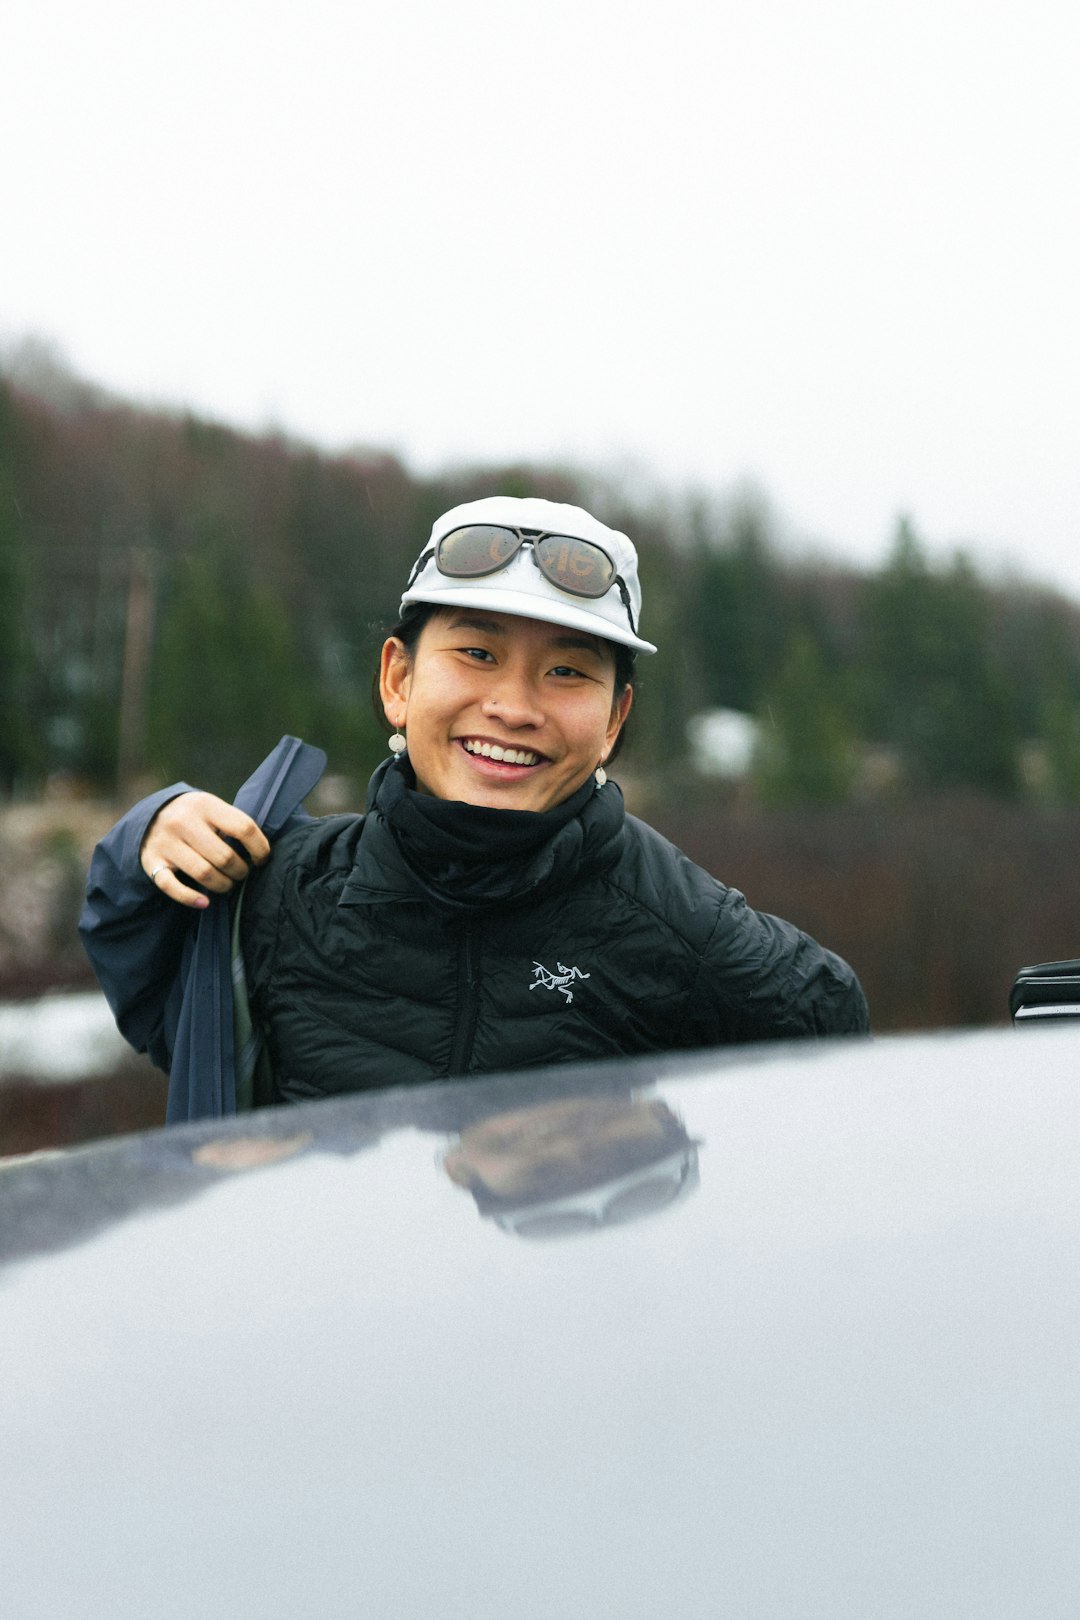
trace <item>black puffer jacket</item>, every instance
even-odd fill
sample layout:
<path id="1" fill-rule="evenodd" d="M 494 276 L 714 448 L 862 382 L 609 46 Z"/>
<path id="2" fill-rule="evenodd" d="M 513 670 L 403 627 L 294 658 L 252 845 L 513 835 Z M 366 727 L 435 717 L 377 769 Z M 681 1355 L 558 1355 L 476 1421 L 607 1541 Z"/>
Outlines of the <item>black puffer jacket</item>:
<path id="1" fill-rule="evenodd" d="M 790 924 L 749 909 L 742 895 L 714 880 L 648 826 L 625 814 L 617 785 L 584 788 L 567 804 L 544 816 L 444 804 L 412 792 L 404 762 L 377 772 L 366 815 L 318 820 L 283 837 L 267 866 L 249 878 L 242 911 L 243 946 L 254 1014 L 265 1030 L 279 1094 L 286 1101 L 417 1081 L 676 1048 L 866 1031 L 866 1001 L 851 968 Z"/>

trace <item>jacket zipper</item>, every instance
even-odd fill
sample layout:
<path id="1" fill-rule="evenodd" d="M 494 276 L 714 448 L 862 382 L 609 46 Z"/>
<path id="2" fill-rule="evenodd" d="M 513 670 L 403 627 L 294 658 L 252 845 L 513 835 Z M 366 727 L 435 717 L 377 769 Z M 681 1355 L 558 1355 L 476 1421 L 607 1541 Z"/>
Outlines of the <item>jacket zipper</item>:
<path id="1" fill-rule="evenodd" d="M 458 952 L 457 975 L 457 1019 L 447 1078 L 463 1077 L 469 1072 L 479 1004 L 478 954 L 473 923 L 464 926 Z"/>

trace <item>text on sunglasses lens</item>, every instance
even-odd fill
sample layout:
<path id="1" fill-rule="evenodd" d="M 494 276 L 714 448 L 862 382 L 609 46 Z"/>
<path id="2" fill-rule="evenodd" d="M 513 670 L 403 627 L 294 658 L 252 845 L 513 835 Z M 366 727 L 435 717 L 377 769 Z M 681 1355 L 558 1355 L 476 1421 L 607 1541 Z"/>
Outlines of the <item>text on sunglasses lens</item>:
<path id="1" fill-rule="evenodd" d="M 579 596 L 599 597 L 605 594 L 616 578 L 615 566 L 605 551 L 595 543 L 566 535 L 532 536 L 508 527 L 489 525 L 472 525 L 451 532 L 440 539 L 436 549 L 436 565 L 446 576 L 458 578 L 483 577 L 506 567 L 524 545 L 532 546 L 534 559 L 545 577 L 557 587 Z"/>
<path id="2" fill-rule="evenodd" d="M 536 542 L 535 549 L 542 571 L 555 584 L 574 593 L 591 596 L 604 594 L 610 586 L 615 576 L 614 564 L 600 548 L 590 543 L 566 536 L 548 536 Z"/>

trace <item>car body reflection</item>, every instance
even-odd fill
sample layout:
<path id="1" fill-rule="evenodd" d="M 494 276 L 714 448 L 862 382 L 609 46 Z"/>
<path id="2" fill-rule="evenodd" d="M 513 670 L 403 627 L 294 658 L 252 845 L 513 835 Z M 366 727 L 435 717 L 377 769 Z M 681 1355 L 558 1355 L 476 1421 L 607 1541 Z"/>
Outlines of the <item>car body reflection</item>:
<path id="1" fill-rule="evenodd" d="M 661 1613 L 758 1617 L 1063 1616 L 1080 1609 L 1080 1284 L 1078 1031 L 1044 1031 L 760 1048 L 355 1097 L 132 1138 L 0 1170 L 4 1446 L 0 1452 L 5 1611 L 29 1620 L 257 1615 L 269 1618 L 439 1615 L 441 1620 L 649 1620 Z"/>
<path id="2" fill-rule="evenodd" d="M 499 1081 L 397 1090 L 356 1096 L 337 1102 L 261 1111 L 227 1123 L 217 1121 L 149 1133 L 68 1153 L 9 1163 L 0 1183 L 6 1217 L 0 1227 L 0 1264 L 90 1240 L 114 1222 L 195 1198 L 230 1176 L 271 1167 L 302 1153 L 351 1156 L 376 1146 L 395 1131 L 420 1128 L 444 1139 L 441 1161 L 446 1176 L 472 1193 L 478 1211 L 505 1231 L 524 1236 L 563 1236 L 595 1230 L 609 1222 L 642 1218 L 687 1195 L 697 1183 L 697 1144 L 664 1101 L 646 1094 L 651 1080 L 648 1067 L 605 1066 L 572 1067 Z"/>

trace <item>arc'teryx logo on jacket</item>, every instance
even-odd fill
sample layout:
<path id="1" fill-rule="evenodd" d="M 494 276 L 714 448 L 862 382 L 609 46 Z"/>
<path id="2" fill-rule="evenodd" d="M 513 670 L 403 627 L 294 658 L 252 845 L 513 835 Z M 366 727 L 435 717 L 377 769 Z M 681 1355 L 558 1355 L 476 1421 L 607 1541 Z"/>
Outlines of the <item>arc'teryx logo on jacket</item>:
<path id="1" fill-rule="evenodd" d="M 565 996 L 568 1004 L 573 1002 L 573 992 L 569 987 L 575 979 L 588 979 L 590 975 L 581 971 L 579 967 L 567 968 L 562 962 L 557 962 L 557 972 L 553 973 L 545 968 L 541 963 L 534 961 L 533 966 L 534 982 L 529 986 L 530 990 L 541 987 L 551 990 L 558 990 Z"/>

